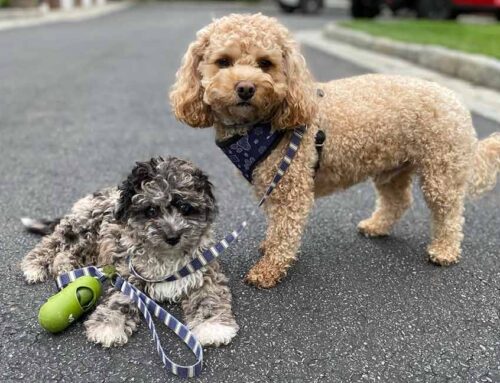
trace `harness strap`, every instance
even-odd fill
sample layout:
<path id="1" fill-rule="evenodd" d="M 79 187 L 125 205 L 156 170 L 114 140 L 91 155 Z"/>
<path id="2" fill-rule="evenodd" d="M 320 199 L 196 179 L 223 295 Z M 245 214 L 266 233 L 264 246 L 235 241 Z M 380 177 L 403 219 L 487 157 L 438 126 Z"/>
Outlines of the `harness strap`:
<path id="1" fill-rule="evenodd" d="M 157 279 L 148 279 L 139 274 L 133 265 L 132 258 L 128 258 L 129 269 L 130 273 L 142 280 L 150 283 L 167 282 L 178 280 L 199 270 L 222 254 L 239 236 L 243 232 L 247 225 L 246 219 L 232 232 L 227 235 L 220 241 L 202 253 L 176 272 L 170 275 Z M 251 215 L 254 215 L 258 207 L 262 206 L 268 198 L 276 186 L 280 181 L 289 167 L 298 150 L 304 134 L 306 130 L 306 126 L 300 126 L 295 128 L 291 137 L 290 142 L 280 163 L 277 171 L 272 181 L 258 204 L 257 208 L 252 211 Z"/>
<path id="2" fill-rule="evenodd" d="M 166 370 L 176 375 L 184 378 L 195 377 L 200 375 L 202 369 L 203 359 L 203 348 L 199 342 L 188 328 L 154 301 L 120 276 L 117 276 L 114 282 L 114 288 L 130 298 L 138 308 L 142 314 L 148 326 L 153 338 L 158 353 Z M 162 346 L 152 318 L 152 314 L 162 322 L 178 336 L 188 347 L 193 353 L 197 359 L 196 363 L 189 365 L 179 365 L 172 361 L 166 354 Z M 108 278 L 100 269 L 94 266 L 89 266 L 59 275 L 55 281 L 59 290 L 63 288 L 76 279 L 85 275 L 94 277 L 98 279 L 102 282 Z"/>

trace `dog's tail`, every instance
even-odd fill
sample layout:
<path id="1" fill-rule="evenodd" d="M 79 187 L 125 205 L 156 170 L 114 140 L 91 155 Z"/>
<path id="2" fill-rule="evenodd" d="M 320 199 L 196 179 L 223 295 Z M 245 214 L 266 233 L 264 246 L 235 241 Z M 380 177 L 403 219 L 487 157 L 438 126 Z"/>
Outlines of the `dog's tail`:
<path id="1" fill-rule="evenodd" d="M 500 170 L 500 133 L 496 133 L 483 140 L 479 141 L 476 154 L 474 161 L 471 177 L 469 181 L 469 186 L 468 193 L 473 197 L 478 196 L 494 188 L 497 181 L 497 174 Z"/>
<path id="2" fill-rule="evenodd" d="M 44 219 L 39 220 L 25 217 L 20 219 L 25 228 L 30 232 L 45 236 L 50 234 L 54 232 L 55 227 L 59 224 L 61 218 L 51 219 L 52 220 Z"/>

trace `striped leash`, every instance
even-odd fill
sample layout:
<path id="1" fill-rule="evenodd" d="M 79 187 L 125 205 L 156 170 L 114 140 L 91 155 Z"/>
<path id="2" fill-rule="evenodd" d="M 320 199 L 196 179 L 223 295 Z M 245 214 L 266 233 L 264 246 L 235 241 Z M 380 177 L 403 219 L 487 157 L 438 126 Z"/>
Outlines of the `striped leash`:
<path id="1" fill-rule="evenodd" d="M 203 350 L 201 345 L 188 328 L 154 301 L 120 276 L 116 275 L 112 280 L 114 288 L 130 298 L 137 306 L 141 312 L 146 322 L 153 337 L 157 351 L 162 361 L 165 368 L 172 373 L 181 377 L 186 378 L 199 376 L 202 370 L 203 358 Z M 162 322 L 170 329 L 185 343 L 195 356 L 197 360 L 194 364 L 185 366 L 176 364 L 166 354 L 162 346 L 153 321 L 152 314 Z M 56 280 L 56 284 L 59 290 L 60 290 L 76 279 L 83 276 L 91 276 L 96 278 L 103 282 L 110 277 L 98 268 L 94 266 L 89 266 L 59 275 Z"/>
<path id="2" fill-rule="evenodd" d="M 208 249 L 202 252 L 202 254 L 192 260 L 186 265 L 173 274 L 157 279 L 149 279 L 142 276 L 133 266 L 132 257 L 128 257 L 128 264 L 130 273 L 142 280 L 149 283 L 168 282 L 178 280 L 191 274 L 202 268 L 222 254 L 239 236 L 247 226 L 247 221 L 245 220 L 234 231 L 227 235 L 220 241 Z M 278 169 L 272 181 L 255 209 L 251 213 L 252 217 L 256 213 L 257 209 L 263 205 L 286 172 L 297 152 L 306 129 L 304 125 L 295 128 L 292 135 L 284 156 L 279 164 Z"/>

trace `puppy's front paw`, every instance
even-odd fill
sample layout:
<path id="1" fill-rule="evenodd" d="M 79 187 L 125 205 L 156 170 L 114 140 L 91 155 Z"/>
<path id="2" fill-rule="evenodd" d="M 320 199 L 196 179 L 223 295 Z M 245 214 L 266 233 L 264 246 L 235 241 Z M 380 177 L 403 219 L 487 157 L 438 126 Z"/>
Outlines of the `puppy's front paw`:
<path id="1" fill-rule="evenodd" d="M 266 289 L 274 287 L 286 274 L 286 271 L 281 268 L 277 265 L 271 262 L 261 259 L 248 273 L 245 278 L 245 282 L 249 284 L 257 287 Z"/>
<path id="2" fill-rule="evenodd" d="M 367 237 L 376 237 L 385 236 L 389 235 L 390 230 L 390 226 L 385 225 L 377 220 L 372 218 L 367 219 L 362 221 L 358 224 L 358 231 Z"/>
<path id="3" fill-rule="evenodd" d="M 21 269 L 24 275 L 26 281 L 31 284 L 45 281 L 48 277 L 48 272 L 47 268 L 39 264 L 39 263 L 24 259 L 21 263 Z"/>
<path id="4" fill-rule="evenodd" d="M 85 322 L 85 324 L 87 339 L 92 342 L 100 344 L 104 347 L 121 346 L 128 342 L 128 337 L 132 334 L 134 330 L 131 326 L 127 326 L 123 323 L 100 322 L 90 319 Z"/>
<path id="5" fill-rule="evenodd" d="M 191 331 L 203 346 L 212 346 L 217 347 L 221 345 L 225 345 L 229 343 L 235 336 L 239 328 L 237 324 L 224 324 L 216 322 L 204 322 L 194 327 Z"/>

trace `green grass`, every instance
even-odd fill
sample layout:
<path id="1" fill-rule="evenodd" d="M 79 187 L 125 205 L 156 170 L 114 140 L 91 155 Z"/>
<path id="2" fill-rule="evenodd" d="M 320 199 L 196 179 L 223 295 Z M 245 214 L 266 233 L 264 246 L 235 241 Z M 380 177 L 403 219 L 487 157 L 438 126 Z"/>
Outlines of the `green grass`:
<path id="1" fill-rule="evenodd" d="M 424 44 L 440 45 L 448 48 L 471 53 L 476 53 L 494 57 L 500 59 L 500 23 L 492 24 L 466 24 L 449 21 L 410 20 L 400 21 L 381 21 L 355 20 L 342 22 L 341 21 L 340 25 L 369 33 L 373 35 L 385 37 L 405 42 Z"/>

